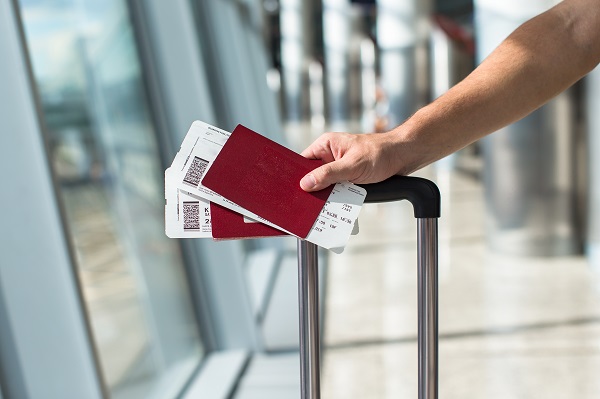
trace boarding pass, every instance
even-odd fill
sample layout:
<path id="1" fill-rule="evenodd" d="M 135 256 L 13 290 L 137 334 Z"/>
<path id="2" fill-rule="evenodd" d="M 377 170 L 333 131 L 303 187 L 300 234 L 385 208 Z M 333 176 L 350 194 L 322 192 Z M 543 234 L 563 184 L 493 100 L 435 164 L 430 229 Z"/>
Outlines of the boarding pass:
<path id="1" fill-rule="evenodd" d="M 216 203 L 241 214 L 251 219 L 256 220 L 292 235 L 292 233 L 245 209 L 202 185 L 202 178 L 218 155 L 230 135 L 228 132 L 200 121 L 195 121 L 188 132 L 172 164 L 174 184 L 181 190 L 190 194 Z M 349 182 L 336 184 L 314 225 L 305 239 L 308 241 L 337 253 L 341 253 L 353 229 L 367 192 L 362 188 Z"/>

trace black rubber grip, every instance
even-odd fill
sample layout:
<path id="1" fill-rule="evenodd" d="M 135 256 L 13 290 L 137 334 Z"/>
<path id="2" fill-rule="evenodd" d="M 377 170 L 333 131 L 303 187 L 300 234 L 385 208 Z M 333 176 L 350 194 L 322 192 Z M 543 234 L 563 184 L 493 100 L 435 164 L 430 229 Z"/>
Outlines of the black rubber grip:
<path id="1" fill-rule="evenodd" d="M 415 218 L 439 218 L 441 214 L 441 197 L 440 192 L 436 184 L 429 180 L 417 177 L 393 176 L 381 182 L 370 184 L 359 185 L 367 190 L 367 194 L 365 203 L 377 203 L 404 200 L 410 201 L 413 205 Z"/>

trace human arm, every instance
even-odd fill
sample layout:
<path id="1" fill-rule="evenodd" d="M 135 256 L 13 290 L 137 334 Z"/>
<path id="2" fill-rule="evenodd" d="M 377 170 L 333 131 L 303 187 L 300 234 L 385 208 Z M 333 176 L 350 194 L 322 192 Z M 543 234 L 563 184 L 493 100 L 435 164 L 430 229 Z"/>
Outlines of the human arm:
<path id="1" fill-rule="evenodd" d="M 570 86 L 600 63 L 600 0 L 565 0 L 555 7 L 525 23 L 511 34 L 487 59 L 466 78 L 432 103 L 418 111 L 403 124 L 386 133 L 357 135 L 342 133 L 327 133 L 318 139 L 301 154 L 306 157 L 324 160 L 327 164 L 315 170 L 302 179 L 301 186 L 308 191 L 318 190 L 336 182 L 347 180 L 357 183 L 370 183 L 380 181 L 395 174 L 407 175 L 430 163 L 456 151 L 490 133 L 527 115 Z"/>

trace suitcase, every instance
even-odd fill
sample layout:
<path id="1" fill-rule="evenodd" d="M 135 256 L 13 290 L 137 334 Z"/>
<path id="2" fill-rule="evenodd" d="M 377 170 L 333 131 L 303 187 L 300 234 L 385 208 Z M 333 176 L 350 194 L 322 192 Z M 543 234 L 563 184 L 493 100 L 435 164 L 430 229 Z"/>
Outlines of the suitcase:
<path id="1" fill-rule="evenodd" d="M 418 288 L 418 399 L 438 399 L 438 293 L 437 289 L 438 243 L 437 220 L 440 216 L 440 191 L 434 183 L 425 179 L 413 177 L 394 176 L 380 183 L 361 185 L 367 192 L 365 203 L 377 203 L 404 200 L 410 201 L 414 209 L 414 215 L 417 220 L 417 244 L 418 258 L 417 262 Z M 301 399 L 320 399 L 320 344 L 317 245 L 298 239 L 299 296 L 300 356 Z"/>

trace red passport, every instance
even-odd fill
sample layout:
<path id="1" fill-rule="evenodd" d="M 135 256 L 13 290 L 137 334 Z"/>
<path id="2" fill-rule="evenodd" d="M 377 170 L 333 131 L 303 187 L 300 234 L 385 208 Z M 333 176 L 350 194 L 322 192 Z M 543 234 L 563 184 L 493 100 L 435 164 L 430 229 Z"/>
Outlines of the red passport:
<path id="1" fill-rule="evenodd" d="M 288 234 L 267 225 L 260 223 L 248 223 L 244 221 L 243 215 L 211 202 L 210 205 L 212 233 L 213 238 L 219 240 L 232 239 L 255 238 L 278 236 L 286 236 Z"/>
<path id="2" fill-rule="evenodd" d="M 334 186 L 315 192 L 309 193 L 302 190 L 299 185 L 300 179 L 306 174 L 322 164 L 321 160 L 309 160 L 294 152 L 239 124 L 234 130 L 202 180 L 203 185 L 270 222 L 302 238 L 306 238 L 327 200 Z"/>

